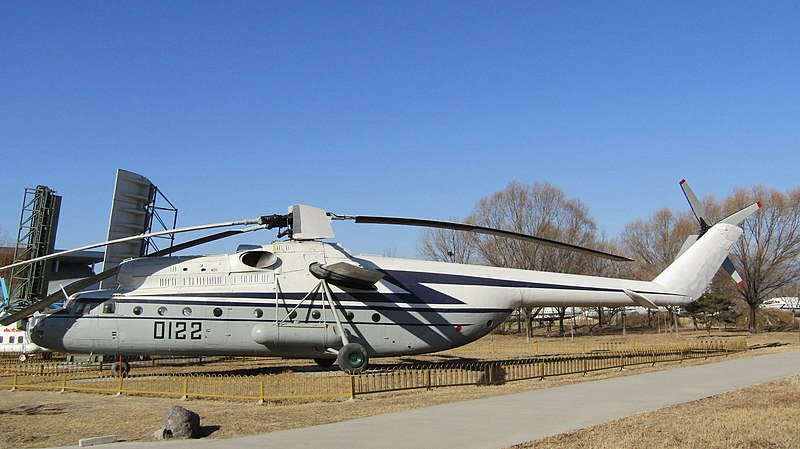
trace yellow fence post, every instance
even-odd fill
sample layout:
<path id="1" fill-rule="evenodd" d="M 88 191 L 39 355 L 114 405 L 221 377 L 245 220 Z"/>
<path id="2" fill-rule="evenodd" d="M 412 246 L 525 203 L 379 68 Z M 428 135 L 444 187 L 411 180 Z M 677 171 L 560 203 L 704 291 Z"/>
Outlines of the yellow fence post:
<path id="1" fill-rule="evenodd" d="M 10 391 L 15 391 L 17 388 L 17 376 L 19 376 L 15 373 L 13 376 L 13 382 L 12 387 Z"/>
<path id="2" fill-rule="evenodd" d="M 355 399 L 356 395 L 355 380 L 355 376 L 351 374 L 349 377 L 350 385 L 350 397 L 351 399 Z"/>
<path id="3" fill-rule="evenodd" d="M 183 387 L 183 395 L 181 399 L 184 400 L 188 400 L 189 380 L 189 376 L 185 374 L 184 378 Z"/>
<path id="4" fill-rule="evenodd" d="M 123 388 L 123 380 L 124 376 L 123 375 L 123 370 L 121 366 L 120 368 L 118 378 L 119 378 L 118 385 L 118 387 L 116 395 L 119 396 L 122 394 Z"/>
<path id="5" fill-rule="evenodd" d="M 67 374 L 65 373 L 63 373 L 62 382 L 62 389 L 61 391 L 62 393 L 66 391 L 67 383 Z"/>
<path id="6" fill-rule="evenodd" d="M 260 398 L 257 404 L 264 404 L 266 403 L 265 398 L 265 382 L 263 374 L 260 379 L 260 394 L 259 392 Z"/>

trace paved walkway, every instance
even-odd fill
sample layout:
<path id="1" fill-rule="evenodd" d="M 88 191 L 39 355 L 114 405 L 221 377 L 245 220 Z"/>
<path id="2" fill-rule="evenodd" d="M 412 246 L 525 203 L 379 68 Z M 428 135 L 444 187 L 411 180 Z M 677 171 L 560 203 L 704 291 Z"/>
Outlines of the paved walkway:
<path id="1" fill-rule="evenodd" d="M 157 443 L 119 443 L 97 447 L 110 449 L 155 447 L 168 449 L 181 448 L 223 448 L 252 449 L 289 447 L 296 448 L 345 447 L 349 449 L 402 448 L 427 448 L 496 449 L 598 424 L 634 414 L 683 403 L 790 376 L 800 374 L 800 350 L 724 361 L 709 364 L 614 378 L 482 399 L 441 405 L 317 426 L 225 440 L 182 440 Z"/>

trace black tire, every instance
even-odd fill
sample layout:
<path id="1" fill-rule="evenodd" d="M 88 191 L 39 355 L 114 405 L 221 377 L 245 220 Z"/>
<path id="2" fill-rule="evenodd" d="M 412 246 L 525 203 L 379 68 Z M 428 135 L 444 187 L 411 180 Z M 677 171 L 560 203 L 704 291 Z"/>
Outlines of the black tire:
<path id="1" fill-rule="evenodd" d="M 315 358 L 313 359 L 316 364 L 321 367 L 329 367 L 333 365 L 336 361 L 336 359 L 334 358 Z"/>
<path id="2" fill-rule="evenodd" d="M 121 367 L 121 373 L 122 377 L 128 377 L 130 370 L 130 364 L 127 362 L 122 362 Z M 120 363 L 115 361 L 112 365 L 112 371 L 115 376 L 120 376 Z"/>
<path id="3" fill-rule="evenodd" d="M 367 367 L 369 360 L 367 353 L 364 347 L 357 343 L 347 343 L 339 352 L 337 358 L 337 363 L 341 370 L 353 374 L 360 374 Z"/>

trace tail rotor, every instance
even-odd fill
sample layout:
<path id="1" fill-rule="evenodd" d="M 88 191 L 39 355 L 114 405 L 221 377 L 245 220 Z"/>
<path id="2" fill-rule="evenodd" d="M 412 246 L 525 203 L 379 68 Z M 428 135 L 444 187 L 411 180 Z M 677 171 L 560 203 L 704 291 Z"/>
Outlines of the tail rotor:
<path id="1" fill-rule="evenodd" d="M 686 198 L 689 203 L 692 210 L 700 225 L 700 231 L 699 235 L 693 235 L 689 237 L 681 250 L 681 253 L 687 249 L 712 227 L 713 223 L 707 218 L 707 214 L 703 204 L 690 187 L 685 179 L 680 181 L 680 185 Z M 737 225 L 761 207 L 760 202 L 756 202 L 741 210 L 719 221 L 719 223 L 724 223 L 733 225 Z M 722 267 L 733 279 L 738 285 L 742 285 L 745 281 L 737 271 L 729 256 L 722 262 Z"/>

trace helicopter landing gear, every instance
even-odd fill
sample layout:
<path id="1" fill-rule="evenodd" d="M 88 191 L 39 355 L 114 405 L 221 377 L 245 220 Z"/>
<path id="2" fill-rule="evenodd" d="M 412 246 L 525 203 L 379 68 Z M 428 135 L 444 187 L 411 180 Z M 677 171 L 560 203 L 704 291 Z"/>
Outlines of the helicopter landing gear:
<path id="1" fill-rule="evenodd" d="M 114 362 L 112 365 L 112 371 L 115 376 L 127 377 L 130 371 L 130 364 L 127 362 Z"/>
<path id="2" fill-rule="evenodd" d="M 345 330 L 338 315 L 336 312 L 337 308 L 336 299 L 328 284 L 327 280 L 322 278 L 319 285 L 323 288 L 323 301 L 327 301 L 329 305 L 334 312 L 334 317 L 337 331 L 341 338 L 342 348 L 336 351 L 331 348 L 329 352 L 336 354 L 336 362 L 342 371 L 352 374 L 360 374 L 367 367 L 369 358 L 366 349 L 360 344 L 349 341 L 348 336 L 349 332 Z M 342 315 L 346 316 L 343 310 Z"/>
<path id="3" fill-rule="evenodd" d="M 369 359 L 366 351 L 364 347 L 357 343 L 348 343 L 339 350 L 337 358 L 337 365 L 344 371 L 353 374 L 360 374 L 366 368 Z"/>

